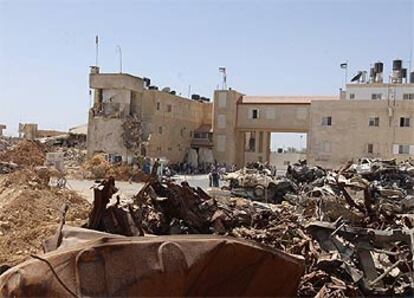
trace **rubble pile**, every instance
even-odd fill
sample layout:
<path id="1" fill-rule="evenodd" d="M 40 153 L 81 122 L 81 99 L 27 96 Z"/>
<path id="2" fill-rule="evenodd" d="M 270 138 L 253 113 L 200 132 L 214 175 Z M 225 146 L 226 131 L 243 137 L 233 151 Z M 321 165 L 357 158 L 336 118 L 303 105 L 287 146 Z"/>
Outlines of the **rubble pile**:
<path id="1" fill-rule="evenodd" d="M 122 124 L 123 130 L 123 134 L 122 134 L 124 146 L 129 149 L 133 149 L 137 151 L 140 147 L 141 142 L 142 144 L 142 125 L 141 121 L 134 116 L 129 116 L 126 121 Z M 139 153 L 141 152 L 136 152 Z"/>
<path id="2" fill-rule="evenodd" d="M 86 135 L 82 134 L 78 134 L 68 133 L 66 134 L 59 135 L 57 136 L 47 137 L 39 139 L 39 141 L 49 147 L 66 148 L 73 148 L 82 149 L 80 150 L 86 149 L 87 144 L 86 143 Z"/>
<path id="3" fill-rule="evenodd" d="M 8 150 L 9 147 L 12 146 L 12 138 L 11 138 L 0 136 L 0 154 L 1 154 Z"/>
<path id="4" fill-rule="evenodd" d="M 131 166 L 125 164 L 119 163 L 113 164 L 106 160 L 104 154 L 96 154 L 91 158 L 87 160 L 82 164 L 81 168 L 83 172 L 83 177 L 87 179 L 98 179 L 107 178 L 111 176 L 117 180 L 126 181 L 130 181 L 130 180 L 138 182 L 143 180 L 145 176 L 140 170 Z"/>
<path id="5" fill-rule="evenodd" d="M 87 151 L 84 149 L 80 149 L 72 147 L 58 147 L 53 149 L 53 152 L 59 153 L 63 153 L 63 163 L 66 177 L 74 179 L 84 179 L 84 171 L 82 168 L 82 164 L 86 161 L 87 157 Z"/>
<path id="6" fill-rule="evenodd" d="M 0 161 L 5 162 L 9 162 L 17 164 L 23 166 L 39 166 L 44 164 L 45 158 L 45 149 L 43 145 L 36 141 L 22 139 L 16 143 L 0 154 Z"/>
<path id="7" fill-rule="evenodd" d="M 55 233 L 57 227 L 60 220 L 60 209 L 65 202 L 69 207 L 66 219 L 69 224 L 77 226 L 81 225 L 87 217 L 90 207 L 89 203 L 75 192 L 67 189 L 62 189 L 52 188 L 48 186 L 48 177 L 30 168 L 25 168 L 6 175 L 0 175 L 0 264 L 14 265 L 30 257 L 30 254 L 42 252 L 42 240 Z"/>
<path id="8" fill-rule="evenodd" d="M 110 222 L 112 227 L 117 227 L 117 233 L 125 235 L 211 234 L 227 235 L 250 240 L 293 254 L 302 255 L 305 259 L 306 269 L 298 291 L 299 296 L 331 297 L 412 295 L 414 280 L 413 269 L 414 201 L 414 163 L 408 162 L 397 164 L 393 161 L 364 160 L 356 164 L 349 164 L 336 171 L 309 167 L 303 163 L 293 165 L 284 179 L 296 185 L 295 189 L 285 193 L 280 203 L 271 203 L 242 198 L 232 197 L 230 191 L 216 191 L 213 197 L 198 188 L 192 188 L 185 182 L 180 185 L 150 177 L 145 185 L 132 201 L 123 201 L 118 197 L 111 207 L 124 212 L 114 211 L 102 215 L 101 222 Z M 102 230 L 109 232 L 114 231 L 101 226 Z"/>

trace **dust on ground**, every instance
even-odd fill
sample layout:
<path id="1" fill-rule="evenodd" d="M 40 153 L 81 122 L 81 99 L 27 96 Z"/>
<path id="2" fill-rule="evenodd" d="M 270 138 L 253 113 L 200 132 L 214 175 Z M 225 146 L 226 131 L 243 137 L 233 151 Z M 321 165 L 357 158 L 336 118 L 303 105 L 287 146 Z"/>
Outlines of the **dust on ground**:
<path id="1" fill-rule="evenodd" d="M 46 181 L 42 178 L 33 170 L 28 167 L 10 174 L 0 176 L 0 264 L 15 265 L 29 258 L 31 254 L 37 254 L 42 252 L 42 241 L 54 234 L 58 225 L 60 218 L 60 210 L 64 203 L 68 204 L 69 208 L 66 218 L 67 223 L 71 225 L 80 226 L 87 218 L 90 205 L 84 198 L 74 191 L 66 189 L 59 189 L 48 186 Z"/>

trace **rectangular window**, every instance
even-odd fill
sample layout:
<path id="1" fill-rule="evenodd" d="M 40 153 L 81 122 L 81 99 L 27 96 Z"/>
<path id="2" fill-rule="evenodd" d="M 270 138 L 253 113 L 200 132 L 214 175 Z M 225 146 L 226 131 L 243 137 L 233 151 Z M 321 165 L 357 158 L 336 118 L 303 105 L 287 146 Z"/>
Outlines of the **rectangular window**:
<path id="1" fill-rule="evenodd" d="M 355 99 L 355 94 L 354 93 L 350 93 L 349 98 L 351 99 Z"/>
<path id="2" fill-rule="evenodd" d="M 226 127 L 226 116 L 224 115 L 219 115 L 218 114 L 217 123 L 218 128 L 222 129 Z"/>
<path id="3" fill-rule="evenodd" d="M 330 116 L 326 116 L 328 117 L 322 117 L 322 121 L 321 125 L 324 126 L 331 126 L 332 124 L 332 117 Z"/>
<path id="4" fill-rule="evenodd" d="M 414 93 L 406 93 L 404 94 L 403 95 L 403 100 L 414 100 Z"/>
<path id="5" fill-rule="evenodd" d="M 378 127 L 379 125 L 379 117 L 370 117 L 369 120 L 369 126 L 372 127 Z"/>
<path id="6" fill-rule="evenodd" d="M 408 117 L 400 117 L 400 127 L 410 127 L 410 118 Z"/>
<path id="7" fill-rule="evenodd" d="M 172 105 L 167 105 L 167 112 L 171 112 L 172 110 Z"/>
<path id="8" fill-rule="evenodd" d="M 157 151 L 161 152 L 160 151 L 163 149 L 161 147 L 157 147 Z"/>
<path id="9" fill-rule="evenodd" d="M 218 96 L 219 96 L 218 99 L 218 107 L 221 108 L 226 108 L 226 93 L 224 92 L 220 92 Z"/>
<path id="10" fill-rule="evenodd" d="M 368 144 L 367 149 L 367 153 L 369 154 L 373 154 L 373 144 Z"/>
<path id="11" fill-rule="evenodd" d="M 257 109 L 251 109 L 250 112 L 250 117 L 248 118 L 254 119 L 258 119 L 259 117 L 259 110 Z"/>
<path id="12" fill-rule="evenodd" d="M 402 144 L 404 145 L 399 145 L 398 150 L 398 154 L 409 154 L 410 152 L 410 146 L 406 144 Z"/>
<path id="13" fill-rule="evenodd" d="M 158 130 L 159 134 L 162 134 L 163 130 L 163 127 L 161 126 L 157 128 L 159 129 Z"/>
<path id="14" fill-rule="evenodd" d="M 381 100 L 382 98 L 382 93 L 374 93 L 372 94 L 371 95 L 371 99 L 374 100 Z"/>
<path id="15" fill-rule="evenodd" d="M 170 147 L 168 147 L 168 151 L 172 151 L 172 148 Z"/>
<path id="16" fill-rule="evenodd" d="M 160 110 L 160 102 L 157 102 L 156 105 L 156 109 L 159 110 Z"/>

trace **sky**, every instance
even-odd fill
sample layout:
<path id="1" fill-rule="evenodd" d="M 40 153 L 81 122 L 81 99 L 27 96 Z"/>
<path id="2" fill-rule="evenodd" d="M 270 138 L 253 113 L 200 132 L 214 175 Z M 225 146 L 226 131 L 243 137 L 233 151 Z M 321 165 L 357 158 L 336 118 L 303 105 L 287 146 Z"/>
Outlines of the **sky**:
<path id="1" fill-rule="evenodd" d="M 88 85 L 89 66 L 95 64 L 95 36 L 99 35 L 99 64 L 102 72 L 119 72 L 118 44 L 122 48 L 123 72 L 151 78 L 153 84 L 162 87 L 168 86 L 185 96 L 191 84 L 191 92 L 211 97 L 221 78 L 218 67 L 226 67 L 229 87 L 250 95 L 337 95 L 344 79 L 344 73 L 338 65 L 347 60 L 349 64 L 349 77 L 359 70 L 367 70 L 375 61 L 384 61 L 385 72 L 389 71 L 393 59 L 399 58 L 409 63 L 413 45 L 413 1 L 263 1 L 227 0 L 205 1 L 195 0 L 165 1 L 86 1 L 74 0 L 68 1 L 0 0 L 0 122 L 8 126 L 6 134 L 16 134 L 18 122 L 35 122 L 43 129 L 66 130 L 71 127 L 86 123 L 90 99 Z"/>

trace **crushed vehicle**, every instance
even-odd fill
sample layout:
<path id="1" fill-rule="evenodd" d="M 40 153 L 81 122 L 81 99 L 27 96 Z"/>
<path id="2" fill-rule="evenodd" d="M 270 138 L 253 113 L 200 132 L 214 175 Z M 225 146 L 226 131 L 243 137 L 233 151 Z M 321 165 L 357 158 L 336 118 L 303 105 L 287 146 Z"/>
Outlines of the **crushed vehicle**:
<path id="1" fill-rule="evenodd" d="M 243 169 L 224 175 L 223 180 L 229 182 L 229 187 L 233 195 L 248 198 L 254 200 L 267 202 L 280 203 L 283 199 L 285 194 L 288 193 L 296 192 L 297 188 L 296 184 L 290 180 L 282 178 L 276 178 L 270 175 L 270 172 L 266 171 L 260 171 L 256 169 L 244 168 Z"/>

